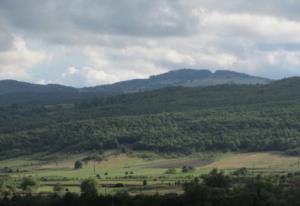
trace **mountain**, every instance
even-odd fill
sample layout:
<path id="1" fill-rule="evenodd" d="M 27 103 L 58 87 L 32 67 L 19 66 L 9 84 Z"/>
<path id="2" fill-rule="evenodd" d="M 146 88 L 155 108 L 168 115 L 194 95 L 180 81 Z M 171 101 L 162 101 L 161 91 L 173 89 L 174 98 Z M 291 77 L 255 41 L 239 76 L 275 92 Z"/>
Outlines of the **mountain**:
<path id="1" fill-rule="evenodd" d="M 247 85 L 260 84 L 267 84 L 271 82 L 271 80 L 264 78 L 252 76 L 246 74 L 230 71 L 220 70 L 213 72 L 206 70 L 180 69 L 182 70 L 177 70 L 158 75 L 152 76 L 147 79 L 137 79 L 119 82 L 112 84 L 93 87 L 77 88 L 54 84 L 44 85 L 33 84 L 11 80 L 4 80 L 0 81 L 0 105 L 21 104 L 43 104 L 60 103 L 96 97 L 102 97 L 120 94 L 131 93 L 154 90 L 163 88 L 180 86 L 187 87 L 209 86 L 223 84 L 243 84 Z"/>
<path id="2" fill-rule="evenodd" d="M 44 85 L 34 84 L 23 82 L 12 80 L 2 80 L 0 83 L 0 105 L 21 104 L 44 104 L 68 101 L 78 99 L 79 93 L 78 89 L 70 87 L 59 85 L 54 84 Z"/>
<path id="3" fill-rule="evenodd" d="M 152 76 L 147 79 L 138 79 L 120 82 L 108 85 L 96 86 L 97 87 L 84 88 L 83 91 L 96 91 L 118 93 L 126 93 L 146 91 L 167 87 L 182 86 L 186 87 L 209 86 L 223 84 L 267 84 L 271 82 L 271 80 L 266 78 L 252 76 L 245 74 L 232 71 L 222 70 L 218 70 L 214 73 L 208 70 L 181 69 L 179 70 L 170 71 L 163 74 Z"/>
<path id="4" fill-rule="evenodd" d="M 44 85 L 34 84 L 23 82 L 12 80 L 1 80 L 0 83 L 0 95 L 11 93 L 17 93 L 28 92 L 35 93 L 33 92 L 39 93 L 43 93 L 60 92 L 64 92 L 66 93 L 71 92 L 75 92 L 78 90 L 77 89 L 70 87 L 54 84 Z"/>

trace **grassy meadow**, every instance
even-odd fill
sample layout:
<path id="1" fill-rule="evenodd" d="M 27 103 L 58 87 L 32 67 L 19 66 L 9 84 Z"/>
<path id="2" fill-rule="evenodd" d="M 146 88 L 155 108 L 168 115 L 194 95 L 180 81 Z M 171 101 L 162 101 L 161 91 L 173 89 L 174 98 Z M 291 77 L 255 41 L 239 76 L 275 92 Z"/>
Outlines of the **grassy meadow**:
<path id="1" fill-rule="evenodd" d="M 108 193 L 114 193 L 120 190 L 125 190 L 133 194 L 142 193 L 165 193 L 174 192 L 178 193 L 182 192 L 181 186 L 178 182 L 182 183 L 190 180 L 200 175 L 206 174 L 214 168 L 218 168 L 228 173 L 240 168 L 245 167 L 254 173 L 267 174 L 282 174 L 299 170 L 298 158 L 293 156 L 287 156 L 281 153 L 275 152 L 256 152 L 254 153 L 224 153 L 198 154 L 182 157 L 158 156 L 160 155 L 138 153 L 134 154 L 106 154 L 105 158 L 101 161 L 83 161 L 83 167 L 80 169 L 74 169 L 74 161 L 83 159 L 88 154 L 68 155 L 39 155 L 16 158 L 0 161 L 1 176 L 6 176 L 17 185 L 23 177 L 31 176 L 39 180 L 40 185 L 36 192 L 52 192 L 55 185 L 59 184 L 69 191 L 76 192 L 80 192 L 79 184 L 83 179 L 91 177 L 97 179 L 99 186 L 99 192 L 103 194 Z M 194 170 L 187 172 L 182 172 L 182 166 L 192 166 Z M 167 174 L 166 171 L 173 167 L 176 171 L 172 174 Z M 143 180 L 147 180 L 147 184 L 143 185 Z M 5 171 L 4 168 L 9 168 L 11 171 Z"/>

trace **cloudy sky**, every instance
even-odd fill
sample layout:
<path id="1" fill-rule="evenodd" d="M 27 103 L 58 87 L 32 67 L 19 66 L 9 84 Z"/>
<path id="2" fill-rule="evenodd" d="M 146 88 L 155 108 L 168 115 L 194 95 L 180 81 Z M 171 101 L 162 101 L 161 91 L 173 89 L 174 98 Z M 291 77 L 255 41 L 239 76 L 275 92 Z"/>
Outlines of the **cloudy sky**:
<path id="1" fill-rule="evenodd" d="M 281 78 L 300 74 L 300 0 L 294 0 L 196 0 L 62 0 L 0 0 L 0 79 L 14 79 L 44 84 L 49 83 L 57 83 L 75 86 L 97 85 L 135 78 L 143 78 L 170 70 L 182 68 L 211 69 L 228 69 L 271 78 Z"/>

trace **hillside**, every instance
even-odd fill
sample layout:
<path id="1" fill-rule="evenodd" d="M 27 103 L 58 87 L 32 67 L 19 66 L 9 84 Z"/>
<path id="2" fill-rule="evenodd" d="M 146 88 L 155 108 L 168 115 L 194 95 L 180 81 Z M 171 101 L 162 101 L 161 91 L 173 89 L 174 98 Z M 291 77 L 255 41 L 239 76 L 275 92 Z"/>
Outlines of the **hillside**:
<path id="1" fill-rule="evenodd" d="M 169 87 L 180 86 L 189 87 L 206 86 L 222 84 L 243 84 L 247 85 L 252 84 L 266 84 L 272 81 L 264 78 L 256 77 L 240 73 L 228 71 L 217 71 L 213 73 L 208 70 L 202 70 L 182 69 L 180 70 L 172 71 L 162 74 L 156 76 L 152 76 L 148 79 L 139 79 L 120 82 L 113 84 L 94 87 L 81 88 L 67 87 L 68 86 L 49 84 L 51 85 L 43 85 L 33 84 L 11 80 L 4 80 L 0 81 L 0 105 L 20 104 L 39 105 L 47 104 L 71 102 L 76 100 L 93 98 L 94 97 L 103 97 L 122 94 L 154 90 Z"/>
<path id="2" fill-rule="evenodd" d="M 300 143 L 300 92 L 300 78 L 291 78 L 264 85 L 234 85 L 191 88 L 185 87 L 177 87 L 132 94 L 127 94 L 104 98 L 88 100 L 60 105 L 52 105 L 33 107 L 24 106 L 14 107 L 4 107 L 0 109 L 0 147 L 1 155 L 6 156 L 44 151 L 53 152 L 76 152 L 90 150 L 103 150 L 121 148 L 126 148 L 136 150 L 148 150 L 162 152 L 189 153 L 195 151 L 217 150 L 246 151 L 279 150 L 291 153 L 297 153 Z"/>

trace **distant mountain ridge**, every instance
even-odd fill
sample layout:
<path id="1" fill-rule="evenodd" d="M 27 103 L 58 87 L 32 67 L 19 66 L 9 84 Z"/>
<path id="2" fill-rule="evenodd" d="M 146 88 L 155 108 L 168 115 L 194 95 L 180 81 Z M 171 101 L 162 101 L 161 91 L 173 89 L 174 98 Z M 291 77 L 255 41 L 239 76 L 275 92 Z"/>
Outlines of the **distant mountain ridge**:
<path id="1" fill-rule="evenodd" d="M 92 87 L 78 88 L 54 84 L 42 85 L 16 81 L 14 80 L 0 80 L 0 105 L 8 105 L 14 103 L 20 104 L 27 103 L 39 103 L 37 104 L 71 101 L 89 97 L 96 97 L 138 92 L 149 91 L 163 88 L 180 86 L 187 87 L 210 86 L 222 84 L 243 84 L 247 85 L 260 84 L 269 84 L 272 80 L 265 78 L 253 76 L 237 72 L 224 70 L 217 70 L 215 73 L 208 70 L 180 69 L 157 75 L 151 76 L 147 79 L 136 79 L 118 82 L 113 84 L 103 85 Z"/>
<path id="2" fill-rule="evenodd" d="M 66 86 L 55 84 L 51 84 L 45 85 L 35 84 L 13 80 L 0 80 L 0 95 L 3 94 L 13 93 L 32 92 L 42 93 L 57 92 L 75 92 L 78 90 L 75 88 Z"/>
<path id="3" fill-rule="evenodd" d="M 96 91 L 107 92 L 126 93 L 135 92 L 146 91 L 168 87 L 179 86 L 190 87 L 205 86 L 209 86 L 223 84 L 244 84 L 248 85 L 257 84 L 269 84 L 272 80 L 265 78 L 253 76 L 237 72 L 225 70 L 217 70 L 216 72 L 212 72 L 208 70 L 180 69 L 171 71 L 161 74 L 152 76 L 147 79 L 138 79 L 119 82 L 112 84 L 93 87 L 85 88 L 81 89 L 84 91 Z"/>

